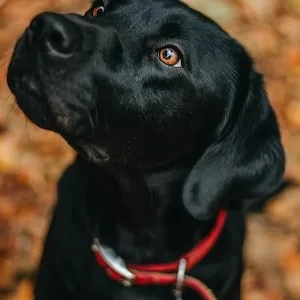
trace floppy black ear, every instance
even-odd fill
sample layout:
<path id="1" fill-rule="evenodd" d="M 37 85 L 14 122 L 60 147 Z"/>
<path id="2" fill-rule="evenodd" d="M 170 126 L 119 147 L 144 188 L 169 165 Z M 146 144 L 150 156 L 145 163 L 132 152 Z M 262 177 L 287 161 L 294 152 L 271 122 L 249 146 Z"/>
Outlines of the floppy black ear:
<path id="1" fill-rule="evenodd" d="M 232 106 L 231 111 L 226 117 L 227 128 L 217 140 L 209 146 L 190 172 L 183 188 L 183 202 L 188 211 L 197 219 L 204 219 L 216 213 L 218 209 L 223 208 L 237 207 L 245 210 L 249 209 L 255 201 L 259 201 L 271 195 L 280 185 L 284 170 L 285 162 L 284 152 L 281 144 L 279 131 L 275 115 L 271 107 L 267 97 L 261 75 L 252 70 L 249 79 L 247 96 L 243 99 L 238 99 Z M 239 110 L 234 106 L 240 106 Z"/>

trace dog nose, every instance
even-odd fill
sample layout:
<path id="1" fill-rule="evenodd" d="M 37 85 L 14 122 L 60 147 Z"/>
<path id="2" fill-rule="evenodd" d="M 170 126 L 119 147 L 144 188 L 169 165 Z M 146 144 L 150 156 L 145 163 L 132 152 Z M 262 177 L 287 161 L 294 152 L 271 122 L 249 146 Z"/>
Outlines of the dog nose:
<path id="1" fill-rule="evenodd" d="M 53 13 L 42 13 L 34 18 L 31 23 L 27 31 L 27 41 L 30 46 L 43 46 L 47 53 L 54 57 L 58 57 L 66 55 L 72 54 L 74 50 L 76 41 L 76 31 L 75 27 L 70 20 L 68 20 L 65 16 Z"/>

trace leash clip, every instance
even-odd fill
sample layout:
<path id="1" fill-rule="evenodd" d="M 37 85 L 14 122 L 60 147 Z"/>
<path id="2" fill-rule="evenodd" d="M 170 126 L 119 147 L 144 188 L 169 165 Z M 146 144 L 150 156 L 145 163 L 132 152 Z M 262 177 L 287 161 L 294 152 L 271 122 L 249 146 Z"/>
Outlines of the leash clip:
<path id="1" fill-rule="evenodd" d="M 186 276 L 187 260 L 183 258 L 179 261 L 177 276 L 177 279 L 175 288 L 174 293 L 176 300 L 182 300 L 182 291 L 184 286 L 185 274 Z"/>

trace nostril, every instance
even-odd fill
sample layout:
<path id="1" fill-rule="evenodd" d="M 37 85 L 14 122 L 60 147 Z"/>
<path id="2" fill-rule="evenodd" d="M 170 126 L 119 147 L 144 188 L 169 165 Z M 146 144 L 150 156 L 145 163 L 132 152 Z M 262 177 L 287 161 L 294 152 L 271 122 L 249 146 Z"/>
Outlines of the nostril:
<path id="1" fill-rule="evenodd" d="M 48 35 L 48 47 L 53 49 L 61 53 L 66 54 L 71 53 L 73 47 L 72 47 L 74 39 L 72 37 L 70 32 L 60 24 L 55 24 L 51 29 Z"/>
<path id="2" fill-rule="evenodd" d="M 58 14 L 50 13 L 43 13 L 35 18 L 31 23 L 26 33 L 26 38 L 27 42 L 31 45 L 44 46 L 46 51 L 52 56 L 71 54 L 74 50 L 74 45 L 76 38 L 76 33 L 74 29 L 74 25 L 64 16 Z"/>
<path id="3" fill-rule="evenodd" d="M 54 45 L 58 45 L 66 43 L 65 42 L 65 41 L 64 37 L 60 31 L 52 31 L 49 35 L 49 39 Z"/>

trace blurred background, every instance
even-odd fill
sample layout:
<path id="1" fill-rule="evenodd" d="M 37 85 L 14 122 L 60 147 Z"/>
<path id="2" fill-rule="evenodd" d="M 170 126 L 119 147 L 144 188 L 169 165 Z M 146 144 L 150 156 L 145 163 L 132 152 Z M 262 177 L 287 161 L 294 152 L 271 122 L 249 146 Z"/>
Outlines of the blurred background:
<path id="1" fill-rule="evenodd" d="M 248 235 L 245 249 L 246 269 L 243 280 L 243 300 L 273 300 L 300 299 L 300 0 L 184 0 L 191 6 L 203 12 L 218 22 L 247 48 L 255 59 L 257 67 L 265 76 L 266 88 L 279 120 L 287 157 L 286 184 L 282 191 L 267 204 L 262 213 L 250 216 L 248 222 Z M 31 279 L 39 261 L 44 237 L 55 200 L 55 185 L 64 167 L 72 161 L 74 154 L 62 139 L 54 134 L 44 131 L 30 124 L 19 110 L 6 85 L 6 74 L 11 52 L 17 39 L 33 16 L 42 11 L 71 12 L 83 13 L 88 7 L 90 0 L 0 0 L 0 300 L 32 300 L 32 288 Z"/>

